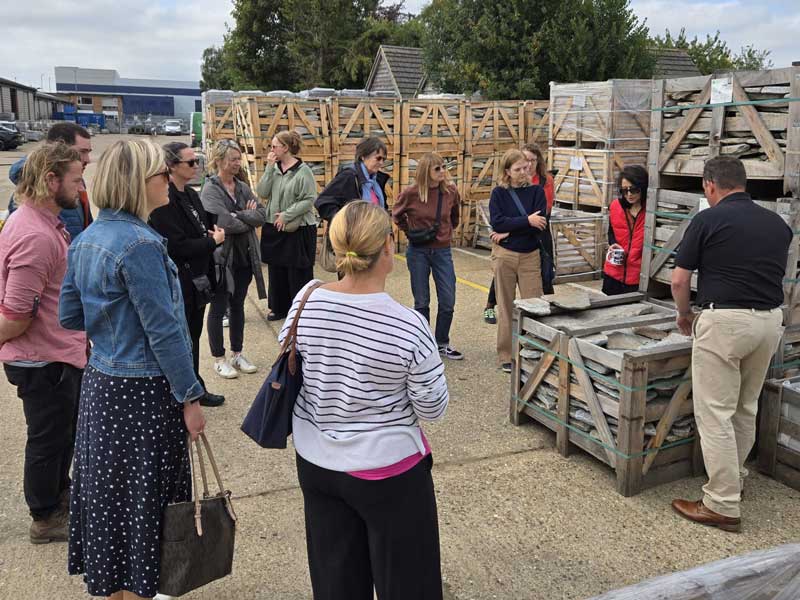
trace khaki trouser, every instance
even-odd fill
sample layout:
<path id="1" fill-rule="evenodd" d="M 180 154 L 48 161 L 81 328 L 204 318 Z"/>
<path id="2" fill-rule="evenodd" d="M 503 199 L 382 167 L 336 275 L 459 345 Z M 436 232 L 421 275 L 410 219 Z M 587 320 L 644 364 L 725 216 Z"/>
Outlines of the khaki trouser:
<path id="1" fill-rule="evenodd" d="M 694 413 L 709 481 L 703 488 L 705 506 L 722 515 L 735 518 L 740 516 L 740 497 L 743 481 L 747 474 L 744 463 L 755 441 L 756 419 L 759 396 L 771 358 L 777 349 L 782 333 L 782 314 L 780 310 L 758 311 L 747 309 L 707 309 L 698 314 L 693 326 L 694 340 L 692 355 L 692 370 Z"/>
<path id="2" fill-rule="evenodd" d="M 501 364 L 511 362 L 512 332 L 512 312 L 518 284 L 522 298 L 530 298 L 542 296 L 542 286 L 539 250 L 528 253 L 520 253 L 508 250 L 496 244 L 492 248 L 492 261 L 497 300 L 498 319 L 497 342 L 497 353 Z"/>

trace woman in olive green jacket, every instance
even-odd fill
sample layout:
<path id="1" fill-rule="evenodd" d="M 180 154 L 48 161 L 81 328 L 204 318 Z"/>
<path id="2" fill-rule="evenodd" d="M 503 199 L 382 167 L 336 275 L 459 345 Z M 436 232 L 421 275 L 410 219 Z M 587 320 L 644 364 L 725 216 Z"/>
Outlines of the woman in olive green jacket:
<path id="1" fill-rule="evenodd" d="M 310 167 L 297 156 L 302 146 L 300 135 L 294 131 L 281 131 L 273 138 L 265 172 L 256 189 L 258 195 L 268 201 L 266 224 L 262 227 L 261 244 L 261 260 L 268 265 L 268 300 L 270 311 L 267 318 L 271 321 L 284 319 L 296 294 L 312 279 L 316 252 L 317 224 L 313 204 L 317 194 L 316 184 Z"/>

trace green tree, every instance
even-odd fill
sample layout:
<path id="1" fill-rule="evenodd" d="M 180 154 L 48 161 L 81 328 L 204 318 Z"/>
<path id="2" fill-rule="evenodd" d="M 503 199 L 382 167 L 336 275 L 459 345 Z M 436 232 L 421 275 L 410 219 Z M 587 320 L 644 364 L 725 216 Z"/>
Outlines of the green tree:
<path id="1" fill-rule="evenodd" d="M 705 40 L 701 40 L 696 36 L 689 41 L 684 27 L 677 36 L 673 36 L 670 31 L 666 30 L 664 36 L 656 36 L 652 41 L 654 46 L 660 48 L 680 48 L 685 49 L 694 62 L 700 72 L 705 75 L 719 71 L 738 70 L 757 70 L 766 69 L 772 67 L 772 61 L 768 59 L 770 51 L 756 49 L 752 44 L 742 48 L 740 55 L 734 55 L 718 31 L 712 36 L 707 34 Z"/>
<path id="2" fill-rule="evenodd" d="M 414 47 L 421 47 L 423 28 L 421 22 L 416 18 L 401 23 L 397 18 L 376 18 L 372 17 L 369 20 L 367 29 L 351 43 L 343 58 L 343 65 L 351 81 L 358 82 L 358 86 L 365 85 L 371 70 L 380 45 L 390 45 Z"/>
<path id="3" fill-rule="evenodd" d="M 599 80 L 614 77 L 650 77 L 655 60 L 648 51 L 648 29 L 633 13 L 627 0 L 511 0 L 501 3 L 490 3 L 479 0 L 434 0 L 420 15 L 426 30 L 423 41 L 429 76 L 445 91 L 471 94 L 475 90 L 490 99 L 547 97 L 549 81 Z"/>
<path id="4" fill-rule="evenodd" d="M 226 65 L 224 57 L 224 50 L 220 47 L 213 46 L 206 48 L 203 52 L 201 70 L 200 90 L 204 91 L 210 89 L 230 89 L 233 83 Z"/>

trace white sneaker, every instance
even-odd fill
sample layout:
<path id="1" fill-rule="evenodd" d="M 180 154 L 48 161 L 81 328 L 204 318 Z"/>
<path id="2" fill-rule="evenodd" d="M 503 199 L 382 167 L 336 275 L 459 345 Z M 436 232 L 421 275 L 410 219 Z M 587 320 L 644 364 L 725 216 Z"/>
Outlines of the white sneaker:
<path id="1" fill-rule="evenodd" d="M 238 373 L 236 369 L 233 368 L 228 360 L 224 359 L 225 360 L 215 360 L 214 367 L 215 372 L 221 377 L 227 379 L 233 379 L 238 377 Z"/>
<path id="2" fill-rule="evenodd" d="M 154 598 L 153 600 L 175 600 L 174 596 L 170 596 L 162 594 L 157 594 Z"/>
<path id="3" fill-rule="evenodd" d="M 234 354 L 230 360 L 230 363 L 233 368 L 244 373 L 251 374 L 257 372 L 258 368 L 247 360 L 242 354 Z"/>

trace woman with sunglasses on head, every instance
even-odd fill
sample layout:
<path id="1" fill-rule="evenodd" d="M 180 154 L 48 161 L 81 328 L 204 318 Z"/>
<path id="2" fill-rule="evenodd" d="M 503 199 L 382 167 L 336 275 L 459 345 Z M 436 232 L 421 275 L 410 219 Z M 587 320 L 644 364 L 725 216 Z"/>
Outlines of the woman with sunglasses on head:
<path id="1" fill-rule="evenodd" d="M 199 168 L 199 161 L 193 149 L 183 142 L 173 142 L 163 146 L 167 165 L 170 171 L 169 204 L 152 211 L 148 223 L 167 240 L 168 253 L 176 265 L 182 290 L 185 314 L 191 340 L 195 373 L 205 389 L 205 383 L 199 373 L 200 338 L 204 323 L 206 306 L 217 287 L 212 253 L 225 241 L 225 231 L 216 225 L 216 217 L 206 212 L 198 194 L 188 183 L 195 178 Z M 206 391 L 206 395 L 200 402 L 202 406 L 220 406 L 225 401 L 224 396 Z"/>
<path id="2" fill-rule="evenodd" d="M 603 282 L 602 291 L 607 295 L 615 295 L 638 291 L 644 241 L 645 207 L 648 183 L 648 174 L 646 169 L 639 165 L 629 165 L 622 170 L 617 179 L 620 196 L 612 202 L 609 208 L 609 246 L 603 271 Z"/>
<path id="3" fill-rule="evenodd" d="M 238 377 L 238 373 L 255 373 L 258 369 L 242 353 L 244 338 L 244 303 L 251 280 L 255 278 L 259 299 L 267 298 L 261 267 L 259 243 L 256 230 L 266 222 L 266 210 L 259 202 L 247 184 L 237 177 L 241 169 L 242 154 L 237 143 L 231 140 L 223 140 L 214 145 L 208 169 L 217 173 L 207 179 L 201 193 L 201 200 L 206 211 L 216 216 L 218 226 L 225 231 L 225 242 L 214 251 L 214 259 L 217 275 L 218 288 L 211 303 L 207 324 L 209 343 L 214 362 L 214 370 L 221 378 L 230 379 Z M 229 332 L 232 356 L 226 359 L 222 322 L 227 308 L 229 308 Z"/>
<path id="4" fill-rule="evenodd" d="M 341 170 L 319 195 L 315 202 L 315 206 L 321 218 L 330 223 L 338 211 L 346 204 L 354 199 L 361 199 L 387 209 L 385 187 L 390 176 L 381 171 L 387 158 L 387 148 L 383 141 L 376 137 L 365 138 L 356 148 L 354 164 Z"/>
<path id="5" fill-rule="evenodd" d="M 437 295 L 438 307 L 435 330 L 435 336 L 439 352 L 443 357 L 453 360 L 460 360 L 464 358 L 462 353 L 450 346 L 449 335 L 454 313 L 456 289 L 456 279 L 451 250 L 452 235 L 459 222 L 460 212 L 460 197 L 455 185 L 451 182 L 443 159 L 438 153 L 427 153 L 419 159 L 415 176 L 415 183 L 400 194 L 393 208 L 393 218 L 398 227 L 405 232 L 409 242 L 406 255 L 415 309 L 430 323 L 430 297 L 429 278 L 432 273 Z"/>
<path id="6" fill-rule="evenodd" d="M 70 246 L 67 272 L 62 285 L 58 311 L 62 327 L 85 331 L 93 347 L 82 381 L 71 494 L 68 573 L 82 574 L 90 595 L 122 600 L 154 597 L 158 590 L 163 515 L 168 504 L 190 500 L 187 433 L 196 440 L 206 423 L 199 402 L 206 394 L 195 373 L 178 272 L 159 235 L 145 223 L 152 211 L 168 203 L 169 173 L 162 148 L 145 139 L 116 141 L 100 157 L 92 186 L 92 202 L 101 210 L 96 220 Z"/>
<path id="7" fill-rule="evenodd" d="M 301 136 L 295 131 L 281 131 L 273 137 L 265 171 L 256 189 L 259 196 L 267 201 L 267 221 L 262 229 L 260 248 L 262 261 L 268 265 L 268 302 L 270 310 L 266 320 L 273 321 L 284 319 L 296 294 L 312 279 L 316 253 L 317 235 L 316 218 L 313 205 L 317 190 L 312 170 L 298 155 L 302 147 Z"/>

